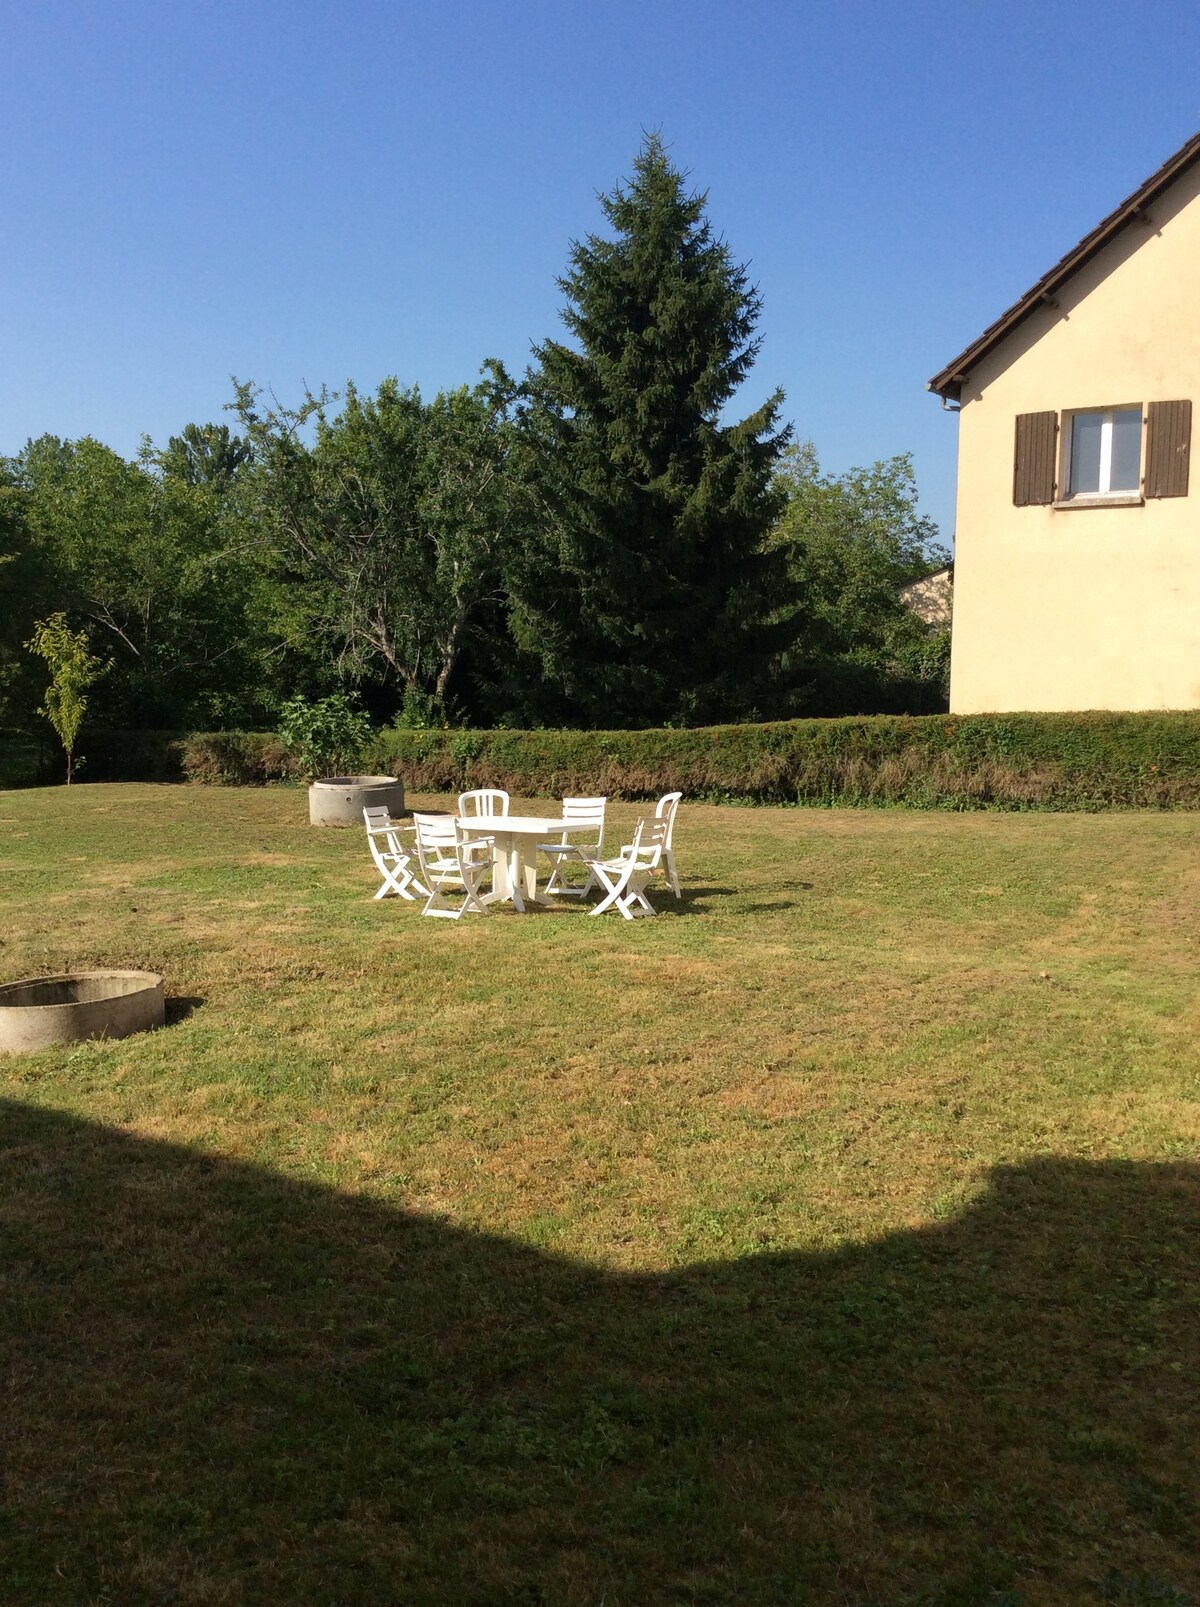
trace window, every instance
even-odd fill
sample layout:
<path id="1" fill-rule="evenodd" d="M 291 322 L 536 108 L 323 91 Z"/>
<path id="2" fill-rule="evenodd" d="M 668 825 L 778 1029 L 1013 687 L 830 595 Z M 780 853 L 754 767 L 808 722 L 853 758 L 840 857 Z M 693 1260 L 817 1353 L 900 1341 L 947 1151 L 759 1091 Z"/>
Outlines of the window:
<path id="1" fill-rule="evenodd" d="M 1143 466 L 1142 433 L 1143 408 L 1136 406 L 1070 411 L 1060 414 L 1050 410 L 1016 416 L 1012 503 L 1017 506 L 1085 507 L 1102 503 L 1133 503 L 1188 495 L 1192 402 L 1185 400 L 1151 401 L 1145 408 L 1145 449 Z"/>
<path id="2" fill-rule="evenodd" d="M 1069 415 L 1067 438 L 1068 467 L 1063 477 L 1068 487 L 1067 498 L 1125 494 L 1136 495 L 1140 488 L 1141 462 L 1142 412 L 1140 406 L 1079 413 Z"/>

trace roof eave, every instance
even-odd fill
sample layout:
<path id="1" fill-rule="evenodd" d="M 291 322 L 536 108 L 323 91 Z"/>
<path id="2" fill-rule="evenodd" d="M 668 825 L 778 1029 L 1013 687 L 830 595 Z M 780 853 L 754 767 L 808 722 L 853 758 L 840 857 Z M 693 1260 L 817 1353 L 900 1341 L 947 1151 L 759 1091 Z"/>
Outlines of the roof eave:
<path id="1" fill-rule="evenodd" d="M 1170 157 L 1145 183 L 1114 210 L 961 353 L 927 382 L 926 389 L 950 401 L 958 401 L 974 366 L 1042 305 L 1056 306 L 1056 292 L 1122 230 L 1135 221 L 1150 222 L 1144 209 L 1200 159 L 1200 132 Z"/>

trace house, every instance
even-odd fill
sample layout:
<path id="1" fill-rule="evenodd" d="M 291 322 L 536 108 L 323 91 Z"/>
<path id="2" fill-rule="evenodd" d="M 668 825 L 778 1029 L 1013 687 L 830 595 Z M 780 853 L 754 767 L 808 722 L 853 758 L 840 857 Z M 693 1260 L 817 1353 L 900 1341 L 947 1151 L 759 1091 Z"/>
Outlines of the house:
<path id="1" fill-rule="evenodd" d="M 941 628 L 951 624 L 953 609 L 954 562 L 900 588 L 899 597 L 902 604 L 931 627 Z"/>
<path id="2" fill-rule="evenodd" d="M 1200 476 L 1189 477 L 1193 401 L 1200 395 L 1200 140 L 1197 134 L 927 385 L 959 414 L 959 453 L 950 711 L 1190 709 L 1200 707 Z"/>

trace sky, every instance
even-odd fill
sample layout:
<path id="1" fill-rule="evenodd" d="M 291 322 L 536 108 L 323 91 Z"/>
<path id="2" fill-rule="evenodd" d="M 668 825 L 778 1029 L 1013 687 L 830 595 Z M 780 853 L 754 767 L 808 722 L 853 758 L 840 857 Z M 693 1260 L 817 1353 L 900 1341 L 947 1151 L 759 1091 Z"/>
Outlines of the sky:
<path id="1" fill-rule="evenodd" d="M 1200 7 L 1186 0 L 683 0 L 391 0 L 286 0 L 6 2 L 0 69 L 0 148 L 4 153 L 4 243 L 0 253 L 0 457 L 41 434 L 92 435 L 132 458 L 144 433 L 160 445 L 189 421 L 223 420 L 236 375 L 295 405 L 307 386 L 374 388 L 388 374 L 427 393 L 474 380 L 493 355 L 520 374 L 539 340 L 562 337 L 560 286 L 572 241 L 606 228 L 597 197 L 628 176 L 645 130 L 658 131 L 762 297 L 760 356 L 732 410 L 739 416 L 782 387 L 785 415 L 832 473 L 909 451 L 925 510 L 948 542 L 953 532 L 956 425 L 924 383 L 1200 127 Z"/>

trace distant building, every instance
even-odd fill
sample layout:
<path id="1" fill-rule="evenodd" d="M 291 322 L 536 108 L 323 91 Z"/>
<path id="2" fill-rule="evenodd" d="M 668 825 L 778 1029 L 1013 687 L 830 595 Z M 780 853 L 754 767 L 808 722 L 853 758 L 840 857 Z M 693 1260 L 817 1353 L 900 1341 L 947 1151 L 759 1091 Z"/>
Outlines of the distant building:
<path id="1" fill-rule="evenodd" d="M 1197 134 L 931 382 L 928 388 L 959 408 L 959 458 L 950 703 L 952 712 L 1111 709 L 1184 709 L 1200 707 L 1200 490 L 1189 483 L 1192 401 L 1200 391 L 1200 138 Z"/>
<path id="2" fill-rule="evenodd" d="M 950 564 L 900 589 L 899 597 L 903 604 L 926 623 L 934 627 L 941 627 L 951 623 L 953 606 L 954 566 Z"/>

